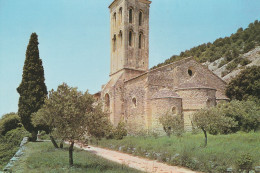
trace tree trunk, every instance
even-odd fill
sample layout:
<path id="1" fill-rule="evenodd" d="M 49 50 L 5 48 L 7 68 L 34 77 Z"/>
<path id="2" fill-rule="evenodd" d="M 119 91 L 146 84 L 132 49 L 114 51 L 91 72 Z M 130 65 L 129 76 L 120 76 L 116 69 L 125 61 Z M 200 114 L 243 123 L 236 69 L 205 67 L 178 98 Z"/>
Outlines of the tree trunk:
<path id="1" fill-rule="evenodd" d="M 204 132 L 205 140 L 204 147 L 208 146 L 207 145 L 207 133 L 204 128 L 202 128 L 203 134 Z"/>
<path id="2" fill-rule="evenodd" d="M 33 143 L 34 142 L 37 140 L 37 131 L 32 131 L 31 133 L 32 137 L 31 139 Z"/>
<path id="3" fill-rule="evenodd" d="M 60 147 L 62 150 L 63 146 L 63 142 L 65 141 L 61 140 L 60 143 Z"/>
<path id="4" fill-rule="evenodd" d="M 74 140 L 73 140 L 70 145 L 69 148 L 69 162 L 70 166 L 73 166 L 73 152 Z"/>
<path id="5" fill-rule="evenodd" d="M 55 148 L 59 148 L 54 138 L 52 138 L 54 137 L 50 135 L 50 137 L 51 141 Z"/>

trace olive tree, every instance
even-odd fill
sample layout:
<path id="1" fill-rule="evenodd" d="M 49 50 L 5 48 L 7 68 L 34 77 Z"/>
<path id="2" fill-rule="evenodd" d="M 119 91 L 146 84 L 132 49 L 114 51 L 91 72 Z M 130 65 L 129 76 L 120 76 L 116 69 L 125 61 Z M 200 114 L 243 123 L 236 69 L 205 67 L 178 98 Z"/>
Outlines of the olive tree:
<path id="1" fill-rule="evenodd" d="M 221 112 L 216 111 L 217 109 L 213 107 L 208 109 L 209 108 L 202 109 L 199 111 L 193 114 L 193 122 L 197 128 L 200 128 L 203 132 L 205 137 L 205 141 L 204 146 L 205 148 L 207 145 L 207 132 L 208 132 L 213 130 L 217 132 L 214 134 L 223 133 L 227 133 L 225 132 L 230 131 L 231 128 L 237 126 L 237 122 L 235 122 L 233 118 L 224 116 L 225 115 Z"/>
<path id="2" fill-rule="evenodd" d="M 45 119 L 45 123 L 49 125 L 53 134 L 58 138 L 69 142 L 69 164 L 73 166 L 73 149 L 75 141 L 85 140 L 87 136 L 101 137 L 105 135 L 105 126 L 109 123 L 108 119 L 104 113 L 100 110 L 100 106 L 96 107 L 93 106 L 94 98 L 87 91 L 83 93 L 77 90 L 77 88 L 70 87 L 65 83 L 64 83 L 58 87 L 57 91 L 51 90 L 49 93 L 49 98 L 46 99 L 43 108 L 39 111 L 39 116 L 41 115 L 43 117 L 38 119 Z M 37 123 L 37 121 L 34 122 Z"/>
<path id="3" fill-rule="evenodd" d="M 184 120 L 182 116 L 183 115 L 172 115 L 171 113 L 167 112 L 167 113 L 159 118 L 160 123 L 162 124 L 163 128 L 167 135 L 168 136 L 172 135 L 172 134 L 177 136 L 181 136 L 184 132 Z"/>

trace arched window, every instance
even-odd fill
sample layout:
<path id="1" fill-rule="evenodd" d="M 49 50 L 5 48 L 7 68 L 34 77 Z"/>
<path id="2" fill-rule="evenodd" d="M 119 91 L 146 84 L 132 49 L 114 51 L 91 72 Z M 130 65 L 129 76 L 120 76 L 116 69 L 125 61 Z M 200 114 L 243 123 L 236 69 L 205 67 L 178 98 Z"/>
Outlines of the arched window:
<path id="1" fill-rule="evenodd" d="M 121 24 L 122 21 L 122 7 L 120 7 L 119 12 L 119 18 Z"/>
<path id="2" fill-rule="evenodd" d="M 116 35 L 114 35 L 113 40 L 113 50 L 115 53 L 116 49 Z"/>
<path id="3" fill-rule="evenodd" d="M 129 10 L 129 23 L 132 23 L 133 21 L 133 9 L 131 7 Z"/>
<path id="4" fill-rule="evenodd" d="M 105 109 L 106 111 L 110 111 L 110 98 L 108 92 L 105 96 Z"/>
<path id="5" fill-rule="evenodd" d="M 133 34 L 132 31 L 129 31 L 129 46 L 133 46 L 132 45 Z"/>
<path id="6" fill-rule="evenodd" d="M 140 50 L 143 46 L 143 33 L 139 33 L 139 48 Z"/>
<path id="7" fill-rule="evenodd" d="M 122 31 L 120 30 L 119 34 L 120 42 L 120 46 L 122 46 L 123 38 Z"/>
<path id="8" fill-rule="evenodd" d="M 113 16 L 114 22 L 116 22 L 116 11 Z"/>
<path id="9" fill-rule="evenodd" d="M 143 14 L 141 10 L 139 13 L 139 26 L 142 26 L 143 20 Z"/>
<path id="10" fill-rule="evenodd" d="M 133 98 L 132 101 L 134 107 L 138 106 L 137 105 L 137 101 L 136 98 Z"/>
<path id="11" fill-rule="evenodd" d="M 175 114 L 177 113 L 176 107 L 173 107 L 172 109 L 172 113 Z"/>
<path id="12" fill-rule="evenodd" d="M 194 68 L 193 67 L 189 67 L 188 72 L 188 74 L 191 78 L 195 73 Z"/>

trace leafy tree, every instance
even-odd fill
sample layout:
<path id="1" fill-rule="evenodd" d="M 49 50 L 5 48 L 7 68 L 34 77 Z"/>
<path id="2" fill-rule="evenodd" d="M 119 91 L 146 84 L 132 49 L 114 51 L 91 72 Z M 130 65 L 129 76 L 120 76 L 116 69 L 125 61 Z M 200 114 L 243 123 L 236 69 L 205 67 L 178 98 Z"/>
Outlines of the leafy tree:
<path id="1" fill-rule="evenodd" d="M 251 66 L 253 67 L 249 67 L 244 70 L 240 72 L 240 74 L 233 79 L 231 81 L 228 85 L 226 90 L 226 94 L 230 99 L 234 99 L 241 100 L 246 99 L 250 96 L 256 97 L 256 98 L 260 99 L 260 67 L 258 66 Z"/>
<path id="2" fill-rule="evenodd" d="M 101 110 L 101 106 L 95 107 L 93 106 L 94 98 L 87 92 L 84 93 L 77 91 L 77 88 L 70 87 L 64 83 L 58 87 L 57 91 L 51 90 L 49 93 L 49 98 L 45 100 L 45 103 L 43 107 L 40 111 L 40 114 L 46 116 L 44 117 L 48 119 L 44 122 L 50 127 L 53 134 L 60 139 L 70 142 L 69 151 L 69 164 L 73 166 L 73 149 L 75 141 L 80 141 L 85 140 L 89 136 L 93 136 L 97 138 L 103 137 L 105 134 L 106 125 L 108 124 L 108 119 L 106 115 Z"/>
<path id="3" fill-rule="evenodd" d="M 93 108 L 93 110 L 89 113 L 88 114 L 87 119 L 87 123 L 86 123 L 88 130 L 88 134 L 94 137 L 98 140 L 100 140 L 102 137 L 107 136 L 107 135 L 113 128 L 112 124 L 110 123 L 108 113 L 102 111 L 102 105 L 97 105 L 97 106 Z"/>
<path id="4" fill-rule="evenodd" d="M 208 108 L 202 109 L 194 114 L 193 117 L 193 122 L 197 128 L 200 128 L 203 132 L 205 137 L 205 141 L 204 146 L 205 148 L 207 145 L 207 132 L 212 131 L 210 132 L 214 131 L 216 132 L 212 134 L 218 134 L 219 132 L 224 133 L 224 132 L 228 132 L 230 128 L 235 127 L 237 123 L 235 122 L 233 118 L 228 117 L 224 116 L 221 112 L 216 111 L 216 110 L 214 107 L 209 109 Z"/>
<path id="5" fill-rule="evenodd" d="M 260 108 L 259 104 L 253 101 L 247 100 L 249 101 L 244 101 L 232 100 L 234 101 L 218 104 L 216 108 L 214 108 L 217 112 L 222 114 L 223 116 L 232 118 L 236 121 L 238 125 L 229 129 L 233 132 L 241 131 L 248 132 L 252 130 L 256 131 L 259 126 L 260 122 Z"/>
<path id="6" fill-rule="evenodd" d="M 5 135 L 8 131 L 15 129 L 19 127 L 22 127 L 20 120 L 20 117 L 15 113 L 7 113 L 9 114 L 5 114 L 0 120 L 0 133 L 1 135 Z"/>
<path id="7" fill-rule="evenodd" d="M 41 108 L 44 103 L 44 100 L 47 94 L 47 89 L 45 84 L 44 71 L 42 64 L 42 61 L 39 56 L 38 41 L 38 37 L 36 33 L 32 33 L 30 39 L 29 43 L 27 47 L 25 63 L 24 62 L 22 81 L 17 90 L 20 95 L 18 107 L 19 107 L 18 111 L 18 115 L 21 117 L 21 121 L 26 130 L 27 130 L 32 133 L 34 141 L 36 139 L 37 129 L 32 125 L 31 120 L 32 113 L 36 112 Z"/>
<path id="8" fill-rule="evenodd" d="M 38 110 L 38 112 L 33 113 L 32 120 L 32 124 L 36 127 L 44 127 L 44 131 L 49 133 L 51 141 L 53 144 L 55 148 L 59 148 L 53 136 L 54 129 L 53 125 L 54 119 L 52 118 L 54 118 L 51 114 L 50 110 L 49 110 L 44 104 L 42 108 Z M 61 141 L 63 141 L 62 139 Z"/>
<path id="9" fill-rule="evenodd" d="M 161 116 L 159 120 L 160 122 L 163 126 L 163 128 L 167 135 L 168 136 L 172 135 L 172 134 L 177 136 L 181 136 L 184 132 L 184 121 L 182 115 L 172 115 L 169 113 L 164 114 L 166 115 Z"/>
<path id="10" fill-rule="evenodd" d="M 255 48 L 255 43 L 252 41 L 248 42 L 245 44 L 244 50 L 244 53 L 246 53 Z"/>

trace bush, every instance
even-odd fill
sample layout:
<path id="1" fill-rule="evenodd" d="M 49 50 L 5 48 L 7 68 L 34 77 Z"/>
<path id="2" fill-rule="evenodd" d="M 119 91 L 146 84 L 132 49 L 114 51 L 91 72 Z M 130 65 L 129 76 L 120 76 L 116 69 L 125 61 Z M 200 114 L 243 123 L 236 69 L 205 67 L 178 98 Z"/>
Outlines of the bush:
<path id="1" fill-rule="evenodd" d="M 223 59 L 218 66 L 218 68 L 220 68 L 229 62 L 225 59 Z"/>
<path id="2" fill-rule="evenodd" d="M 234 61 L 233 61 L 229 63 L 226 68 L 229 72 L 233 71 L 237 66 L 239 64 Z"/>
<path id="3" fill-rule="evenodd" d="M 125 127 L 125 123 L 121 121 L 117 126 L 115 130 L 114 131 L 114 138 L 118 140 L 124 139 L 122 138 L 125 136 L 127 136 L 127 131 Z"/>
<path id="4" fill-rule="evenodd" d="M 184 121 L 182 115 L 172 115 L 169 113 L 165 114 L 167 115 L 161 116 L 159 120 L 163 127 L 163 128 L 167 135 L 168 136 L 172 135 L 172 134 L 177 136 L 181 136 L 184 132 Z"/>
<path id="5" fill-rule="evenodd" d="M 0 120 L 0 134 L 3 135 L 4 135 L 9 131 L 13 129 L 15 129 L 22 126 L 21 123 L 20 118 L 17 114 L 13 113 L 11 113 L 4 115 Z"/>
<path id="6" fill-rule="evenodd" d="M 253 101 L 241 101 L 233 100 L 234 101 L 232 101 L 228 103 L 217 104 L 219 105 L 215 108 L 217 112 L 222 113 L 224 116 L 229 117 L 235 120 L 238 124 L 238 126 L 230 128 L 231 131 L 234 132 L 241 130 L 245 132 L 249 132 L 252 130 L 256 131 L 259 126 L 260 120 L 260 105 Z M 222 133 L 226 134 L 225 131 Z"/>
<path id="7" fill-rule="evenodd" d="M 230 99 L 245 100 L 249 97 L 252 96 L 257 98 L 260 99 L 260 67 L 258 66 L 251 66 L 240 72 L 240 74 L 235 77 L 235 78 L 231 80 L 227 87 L 226 92 L 226 94 Z"/>
<path id="8" fill-rule="evenodd" d="M 238 171 L 240 170 L 249 172 L 252 168 L 253 164 L 253 161 L 252 156 L 248 153 L 244 154 L 243 154 L 237 159 L 236 164 Z"/>
<path id="9" fill-rule="evenodd" d="M 4 137 L 0 135 L 0 169 L 1 171 L 1 167 L 8 163 L 8 162 L 13 156 L 16 152 L 17 151 L 21 141 L 22 141 L 23 137 L 30 136 L 30 133 L 26 131 L 22 126 L 21 128 L 17 128 L 7 132 Z"/>
<path id="10" fill-rule="evenodd" d="M 244 53 L 246 53 L 255 48 L 255 44 L 252 40 L 251 42 L 247 42 L 245 45 L 244 49 Z"/>
<path id="11" fill-rule="evenodd" d="M 31 137 L 31 134 L 27 131 L 23 128 L 25 127 L 20 127 L 22 128 L 17 128 L 7 132 L 5 136 L 4 135 L 4 139 L 5 143 L 8 143 L 8 145 L 17 146 L 19 146 L 20 143 L 24 137 Z"/>
<path id="12" fill-rule="evenodd" d="M 226 76 L 229 72 L 226 70 L 224 71 L 222 71 L 221 76 L 222 77 Z"/>
<path id="13" fill-rule="evenodd" d="M 242 60 L 241 60 L 240 64 L 243 66 L 245 66 L 251 63 L 252 61 L 249 60 L 245 58 Z"/>

